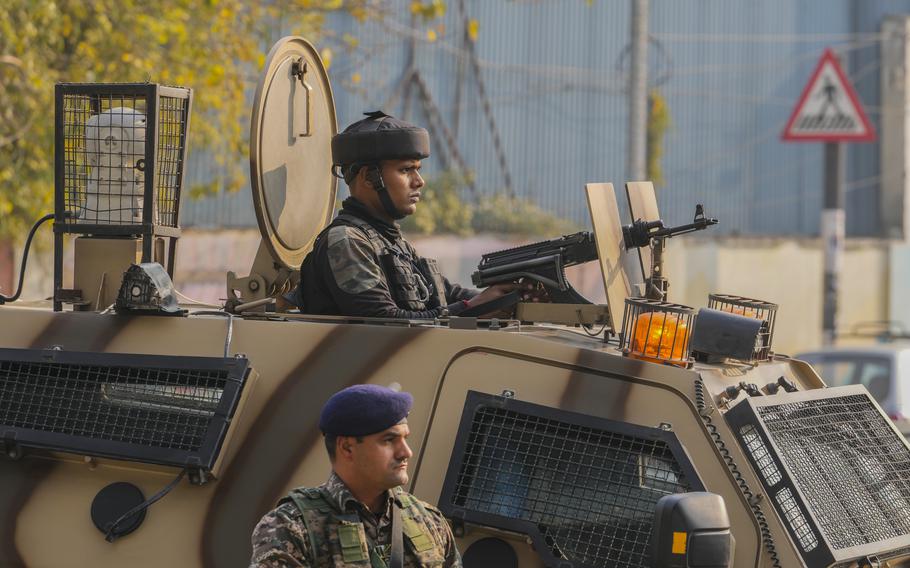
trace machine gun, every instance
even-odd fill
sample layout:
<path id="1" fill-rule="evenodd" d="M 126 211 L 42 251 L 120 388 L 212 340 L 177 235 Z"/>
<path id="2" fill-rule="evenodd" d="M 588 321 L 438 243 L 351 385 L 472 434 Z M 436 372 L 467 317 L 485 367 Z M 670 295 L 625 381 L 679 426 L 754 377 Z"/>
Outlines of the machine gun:
<path id="1" fill-rule="evenodd" d="M 594 236 L 591 232 L 579 232 L 551 240 L 534 243 L 483 255 L 477 271 L 473 273 L 472 278 L 474 285 L 481 287 L 507 282 L 515 282 L 521 279 L 528 279 L 541 283 L 547 291 L 550 299 L 553 303 L 588 304 L 592 303 L 573 288 L 566 278 L 565 268 L 598 259 Z"/>
<path id="2" fill-rule="evenodd" d="M 472 276 L 473 285 L 480 287 L 526 279 L 538 282 L 544 286 L 551 302 L 561 304 L 592 304 L 573 288 L 566 277 L 565 268 L 598 259 L 594 235 L 590 232 L 579 232 L 554 239 L 535 243 L 483 255 L 477 269 Z M 638 220 L 622 228 L 625 250 L 650 246 L 652 250 L 651 274 L 647 281 L 646 298 L 664 300 L 670 284 L 663 276 L 663 252 L 667 238 L 705 229 L 718 223 L 717 219 L 705 217 L 703 205 L 699 203 L 692 223 L 675 227 L 665 227 L 661 220 L 650 221 Z"/>
<path id="3" fill-rule="evenodd" d="M 646 281 L 645 297 L 649 299 L 665 301 L 669 287 L 669 282 L 663 275 L 663 254 L 667 238 L 705 229 L 719 222 L 716 218 L 705 217 L 703 204 L 697 204 L 694 218 L 692 223 L 675 227 L 665 227 L 662 220 L 646 221 L 639 219 L 630 224 L 622 227 L 623 237 L 626 250 L 650 246 L 652 251 L 651 262 L 651 272 Z"/>

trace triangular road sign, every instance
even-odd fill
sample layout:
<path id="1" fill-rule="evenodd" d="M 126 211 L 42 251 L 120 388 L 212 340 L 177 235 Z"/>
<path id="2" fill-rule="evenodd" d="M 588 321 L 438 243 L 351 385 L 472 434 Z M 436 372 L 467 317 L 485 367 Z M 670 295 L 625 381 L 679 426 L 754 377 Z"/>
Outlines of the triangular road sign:
<path id="1" fill-rule="evenodd" d="M 789 119 L 782 136 L 785 141 L 823 141 L 827 142 L 850 141 L 875 141 L 876 134 L 851 84 L 845 75 L 834 53 L 828 48 L 824 53 Z"/>

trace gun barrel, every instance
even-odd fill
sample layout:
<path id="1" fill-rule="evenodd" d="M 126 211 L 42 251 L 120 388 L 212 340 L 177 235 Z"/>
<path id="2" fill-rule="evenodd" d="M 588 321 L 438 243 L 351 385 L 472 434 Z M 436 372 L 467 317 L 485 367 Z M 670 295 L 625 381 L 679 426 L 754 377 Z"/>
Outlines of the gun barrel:
<path id="1" fill-rule="evenodd" d="M 652 233 L 652 236 L 657 237 L 665 236 L 669 237 L 705 229 L 718 223 L 718 220 L 714 218 L 701 218 L 692 223 L 680 226 L 663 228 Z"/>

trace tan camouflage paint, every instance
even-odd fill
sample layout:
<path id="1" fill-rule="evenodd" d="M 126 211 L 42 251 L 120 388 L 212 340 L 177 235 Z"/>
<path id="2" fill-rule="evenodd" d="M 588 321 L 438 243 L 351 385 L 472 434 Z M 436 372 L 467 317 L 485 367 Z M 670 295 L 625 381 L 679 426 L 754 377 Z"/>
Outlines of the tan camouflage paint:
<path id="1" fill-rule="evenodd" d="M 250 554 L 249 535 L 256 522 L 290 487 L 322 483 L 330 471 L 315 421 L 323 401 L 334 391 L 355 382 L 398 383 L 415 396 L 410 422 L 415 456 L 410 491 L 433 504 L 438 501 L 467 390 L 498 394 L 504 389 L 515 390 L 517 399 L 653 427 L 671 423 L 708 490 L 724 496 L 737 540 L 735 566 L 770 566 L 765 551 L 759 544 L 757 526 L 695 411 L 693 381 L 699 372 L 712 393 L 744 380 L 762 385 L 783 374 L 807 389 L 821 384 L 809 368 L 783 360 L 754 367 L 699 367 L 693 371 L 634 361 L 577 332 L 544 327 L 525 327 L 522 331 L 452 330 L 443 328 L 234 319 L 231 353 L 245 353 L 259 375 L 235 419 L 221 457 L 217 479 L 200 488 L 184 482 L 149 510 L 144 524 L 135 532 L 110 545 L 90 521 L 89 508 L 97 491 L 116 480 L 135 483 L 149 496 L 170 481 L 177 470 L 106 460 L 85 461 L 81 456 L 28 455 L 18 462 L 0 459 L 0 566 L 196 566 L 217 567 L 244 566 Z M 209 356 L 222 356 L 228 320 L 216 317 L 163 318 L 53 312 L 0 306 L 0 347 L 44 348 L 56 345 L 68 350 Z M 776 519 L 773 509 L 765 504 L 783 566 L 800 566 L 799 557 Z M 714 417 L 727 445 L 753 490 L 761 488 L 718 411 Z M 532 548 L 520 535 L 509 536 L 525 566 L 541 566 Z M 462 552 L 471 541 L 502 531 L 471 526 L 460 543 Z"/>

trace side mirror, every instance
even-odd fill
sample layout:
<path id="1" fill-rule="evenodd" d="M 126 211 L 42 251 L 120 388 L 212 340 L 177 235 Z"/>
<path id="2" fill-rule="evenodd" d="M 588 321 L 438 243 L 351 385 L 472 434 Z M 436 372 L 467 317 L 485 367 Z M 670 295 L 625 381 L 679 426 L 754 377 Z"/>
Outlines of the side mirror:
<path id="1" fill-rule="evenodd" d="M 719 495 L 705 492 L 693 492 L 669 495 L 660 499 L 656 505 L 651 542 L 651 568 L 732 568 L 735 543 L 724 501 Z"/>

